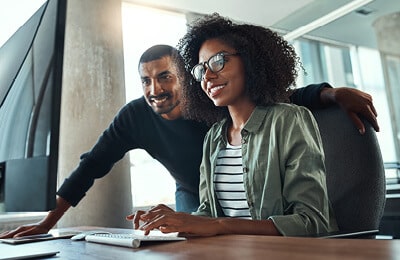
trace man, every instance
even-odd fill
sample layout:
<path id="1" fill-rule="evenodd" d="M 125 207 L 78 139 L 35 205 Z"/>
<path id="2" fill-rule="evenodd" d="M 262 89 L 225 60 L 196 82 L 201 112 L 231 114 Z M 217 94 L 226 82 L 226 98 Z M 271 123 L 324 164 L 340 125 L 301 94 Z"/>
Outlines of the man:
<path id="1" fill-rule="evenodd" d="M 174 48 L 166 45 L 157 45 L 150 48 L 143 53 L 139 62 L 139 73 L 141 78 L 144 96 L 127 104 L 118 112 L 113 121 L 100 137 L 98 141 L 90 151 L 82 155 L 80 164 L 64 182 L 58 191 L 57 206 L 40 223 L 22 226 L 14 230 L 1 234 L 0 238 L 46 233 L 54 226 L 70 206 L 76 206 L 85 195 L 86 191 L 92 186 L 96 178 L 100 178 L 107 174 L 116 162 L 122 158 L 128 151 L 139 148 L 145 150 L 167 168 L 176 182 L 176 211 L 191 212 L 196 210 L 199 203 L 198 191 L 199 179 L 199 167 L 202 155 L 202 143 L 209 126 L 193 121 L 183 119 L 180 107 L 180 76 L 184 69 L 183 60 Z M 291 98 L 294 103 L 312 108 L 321 107 L 335 103 L 341 106 L 350 115 L 361 134 L 366 130 L 357 114 L 361 114 L 369 120 L 377 132 L 379 128 L 376 119 L 376 113 L 371 96 L 355 89 L 345 88 L 331 88 L 327 83 L 316 85 L 312 85 L 295 92 Z"/>

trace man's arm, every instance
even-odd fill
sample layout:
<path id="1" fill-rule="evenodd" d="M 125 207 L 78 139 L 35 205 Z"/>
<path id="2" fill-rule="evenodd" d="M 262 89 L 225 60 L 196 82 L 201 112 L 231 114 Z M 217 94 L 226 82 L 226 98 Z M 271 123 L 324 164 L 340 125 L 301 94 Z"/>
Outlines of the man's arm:
<path id="1" fill-rule="evenodd" d="M 373 103 L 371 95 L 354 88 L 345 87 L 333 88 L 327 83 L 322 83 L 320 84 L 313 84 L 303 88 L 296 89 L 290 98 L 291 102 L 295 104 L 305 106 L 310 109 L 317 109 L 327 107 L 331 105 L 336 104 L 342 108 L 349 116 L 361 134 L 365 134 L 365 127 L 360 118 L 360 116 L 364 117 L 369 121 L 376 131 L 379 131 L 379 126 L 377 120 L 377 113 Z"/>
<path id="2" fill-rule="evenodd" d="M 8 238 L 24 236 L 29 235 L 41 234 L 48 233 L 51 228 L 53 227 L 69 208 L 71 205 L 67 201 L 60 197 L 57 197 L 56 208 L 53 210 L 48 212 L 47 216 L 41 221 L 37 223 L 25 225 L 19 227 L 13 230 L 4 232 L 5 233 L 0 234 L 0 238 Z"/>
<path id="3" fill-rule="evenodd" d="M 57 192 L 57 201 L 56 208 L 48 213 L 44 219 L 37 223 L 29 224 L 21 226 L 13 230 L 0 234 L 0 238 L 8 238 L 16 236 L 21 236 L 47 233 L 58 221 L 71 206 L 76 206 L 90 188 L 96 178 L 100 178 L 107 174 L 114 164 L 116 162 L 121 159 L 128 150 L 135 147 L 134 143 L 131 139 L 132 133 L 135 129 L 129 121 L 131 117 L 129 103 L 117 114 L 112 123 L 102 134 L 90 152 L 83 154 L 79 165 L 63 183 Z"/>
<path id="4" fill-rule="evenodd" d="M 372 96 L 366 93 L 354 88 L 341 87 L 339 88 L 323 88 L 320 95 L 321 101 L 325 106 L 329 106 L 331 104 L 338 104 L 348 115 L 356 126 L 360 133 L 363 134 L 365 133 L 365 127 L 363 123 L 360 118 L 361 115 L 368 120 L 376 131 L 379 132 L 379 126 L 377 120 L 377 112 L 373 104 Z"/>
<path id="5" fill-rule="evenodd" d="M 295 104 L 298 105 L 304 106 L 310 109 L 317 109 L 325 107 L 320 98 L 322 89 L 329 88 L 333 88 L 327 83 L 323 83 L 319 84 L 312 84 L 305 87 L 295 89 L 291 96 L 290 97 L 290 101 Z"/>

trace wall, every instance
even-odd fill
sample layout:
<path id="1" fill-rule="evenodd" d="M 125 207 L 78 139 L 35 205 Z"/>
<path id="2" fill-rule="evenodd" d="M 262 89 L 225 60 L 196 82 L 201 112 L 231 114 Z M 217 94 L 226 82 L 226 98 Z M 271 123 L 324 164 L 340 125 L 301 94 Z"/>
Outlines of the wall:
<path id="1" fill-rule="evenodd" d="M 79 156 L 90 149 L 104 129 L 108 126 L 115 114 L 125 104 L 121 16 L 121 5 L 120 0 L 68 0 L 65 50 L 60 136 L 59 185 L 79 163 Z M 131 223 L 125 221 L 125 216 L 131 212 L 132 206 L 130 187 L 129 164 L 128 157 L 118 162 L 106 177 L 96 181 L 94 185 L 76 208 L 71 208 L 58 224 L 58 227 L 66 227 L 84 225 L 92 225 L 114 227 L 131 227 Z"/>

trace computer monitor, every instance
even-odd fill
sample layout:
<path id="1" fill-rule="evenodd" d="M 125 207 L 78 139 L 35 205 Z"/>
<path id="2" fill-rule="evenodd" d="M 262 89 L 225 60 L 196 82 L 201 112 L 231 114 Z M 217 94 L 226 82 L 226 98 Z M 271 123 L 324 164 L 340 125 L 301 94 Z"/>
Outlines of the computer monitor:
<path id="1" fill-rule="evenodd" d="M 7 212 L 24 212 L 47 211 L 55 207 L 56 199 L 59 131 L 64 47 L 64 38 L 66 19 L 66 0 L 47 0 L 24 25 L 20 27 L 0 49 L 0 211 Z"/>

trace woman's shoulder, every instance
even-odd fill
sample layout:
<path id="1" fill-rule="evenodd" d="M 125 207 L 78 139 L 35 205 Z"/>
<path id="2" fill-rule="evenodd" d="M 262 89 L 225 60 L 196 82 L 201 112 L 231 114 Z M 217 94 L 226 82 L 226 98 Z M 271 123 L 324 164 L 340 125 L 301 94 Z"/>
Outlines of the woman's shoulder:
<path id="1" fill-rule="evenodd" d="M 211 125 L 210 130 L 209 128 L 209 132 L 217 132 L 222 131 L 222 129 L 225 124 L 227 120 L 228 119 L 223 119 L 219 121 L 218 121 Z"/>
<path id="2" fill-rule="evenodd" d="M 270 119 L 268 121 L 274 122 L 278 122 L 282 121 L 286 123 L 293 121 L 297 121 L 299 120 L 304 122 L 309 120 L 313 121 L 313 116 L 310 110 L 306 107 L 293 104 L 285 103 L 278 103 L 273 105 L 265 107 L 260 107 L 260 109 L 264 110 L 266 117 Z"/>
<path id="3" fill-rule="evenodd" d="M 303 106 L 298 105 L 291 103 L 277 103 L 270 106 L 268 107 L 274 110 L 286 112 L 290 112 L 303 111 L 308 111 L 309 109 Z"/>
<path id="4" fill-rule="evenodd" d="M 288 103 L 279 103 L 263 108 L 271 114 L 274 115 L 278 116 L 283 115 L 287 115 L 306 114 L 311 114 L 311 112 L 308 108 L 294 104 Z"/>
<path id="5" fill-rule="evenodd" d="M 216 139 L 224 134 L 225 130 L 224 130 L 228 119 L 226 118 L 225 118 L 211 125 L 211 126 L 207 132 L 205 139 L 207 140 L 211 140 L 216 141 Z"/>

